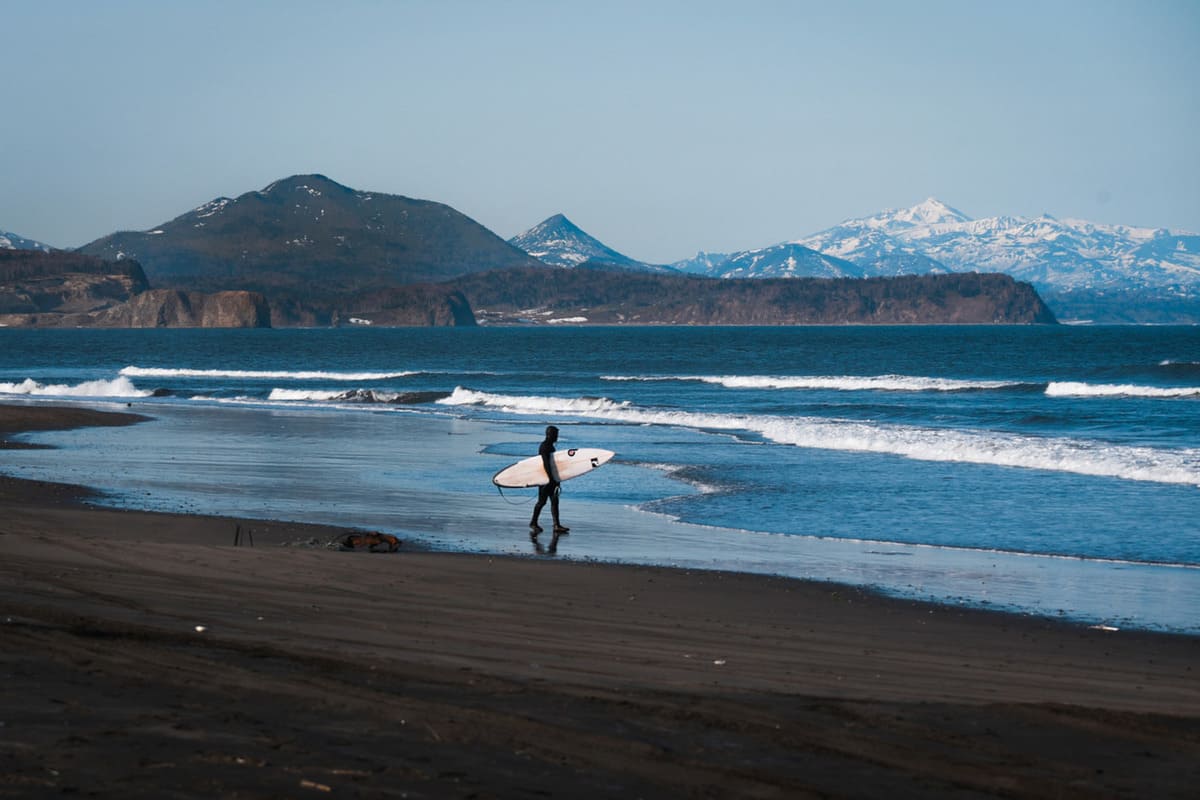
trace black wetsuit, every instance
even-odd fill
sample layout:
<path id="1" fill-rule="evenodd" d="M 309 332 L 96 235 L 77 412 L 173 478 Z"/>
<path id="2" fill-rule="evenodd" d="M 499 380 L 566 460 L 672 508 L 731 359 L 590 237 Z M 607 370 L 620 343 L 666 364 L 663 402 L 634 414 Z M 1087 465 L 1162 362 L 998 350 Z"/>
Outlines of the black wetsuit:
<path id="1" fill-rule="evenodd" d="M 538 451 L 550 480 L 547 484 L 539 486 L 538 496 L 531 521 L 531 527 L 537 528 L 539 515 L 548 500 L 550 503 L 553 522 L 556 529 L 561 527 L 559 516 L 559 496 L 560 482 L 554 479 L 553 458 L 556 438 L 547 437 L 540 445 Z"/>

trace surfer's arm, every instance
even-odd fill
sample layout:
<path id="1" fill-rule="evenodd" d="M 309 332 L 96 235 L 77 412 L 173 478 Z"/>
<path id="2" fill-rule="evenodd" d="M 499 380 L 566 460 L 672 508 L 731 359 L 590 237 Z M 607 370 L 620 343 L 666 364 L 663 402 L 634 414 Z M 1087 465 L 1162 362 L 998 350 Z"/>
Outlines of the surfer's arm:
<path id="1" fill-rule="evenodd" d="M 553 455 L 553 450 L 545 450 L 540 453 L 542 458 L 543 466 L 547 475 L 552 483 L 559 483 L 560 481 L 554 464 Z"/>

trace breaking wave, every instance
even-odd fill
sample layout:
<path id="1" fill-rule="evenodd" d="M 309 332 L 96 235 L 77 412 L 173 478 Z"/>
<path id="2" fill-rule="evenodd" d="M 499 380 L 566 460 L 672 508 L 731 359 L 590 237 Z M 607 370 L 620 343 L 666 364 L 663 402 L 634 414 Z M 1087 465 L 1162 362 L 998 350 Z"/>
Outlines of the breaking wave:
<path id="1" fill-rule="evenodd" d="M 615 401 L 608 398 L 598 397 L 565 398 L 549 397 L 501 395 L 476 391 L 457 386 L 453 393 L 437 402 L 444 405 L 474 405 L 495 407 L 516 413 L 538 414 L 543 413 L 559 413 L 583 415 L 605 415 L 618 412 L 629 413 L 637 413 L 632 404 L 627 401 Z"/>
<path id="2" fill-rule="evenodd" d="M 887 454 L 923 461 L 954 462 L 1064 472 L 1097 477 L 1200 486 L 1200 449 L 1172 450 L 1116 445 L 1098 441 L 1062 437 L 1046 438 L 1005 433 L 932 428 L 803 417 L 702 413 L 638 407 L 604 398 L 567 398 L 492 394 L 458 387 L 442 404 L 461 406 L 480 406 L 523 415 L 567 415 L 637 424 L 676 426 L 709 431 L 744 431 L 758 434 L 773 442 L 806 448 Z"/>
<path id="3" fill-rule="evenodd" d="M 278 388 L 271 390 L 267 401 L 302 402 L 322 402 L 409 405 L 431 403 L 447 398 L 450 393 L 433 391 L 393 392 L 365 389 L 341 390 L 297 390 Z"/>
<path id="4" fill-rule="evenodd" d="M 1126 384 L 1092 384 L 1080 382 L 1050 382 L 1045 392 L 1047 396 L 1056 397 L 1117 397 L 1122 396 L 1155 398 L 1188 397 L 1200 396 L 1200 387 L 1160 387 Z"/>
<path id="5" fill-rule="evenodd" d="M 247 379 L 362 381 L 382 380 L 413 376 L 421 373 L 412 371 L 375 372 L 288 371 L 270 371 L 248 370 L 170 368 L 162 368 L 127 366 L 120 370 L 119 375 L 134 377 L 169 377 L 198 378 L 221 377 Z"/>
<path id="6" fill-rule="evenodd" d="M 0 394 L 19 395 L 92 398 L 141 398 L 153 396 L 154 392 L 138 389 L 126 376 L 111 380 L 97 380 L 83 382 L 75 385 L 57 384 L 42 384 L 28 378 L 20 383 L 0 383 Z"/>
<path id="7" fill-rule="evenodd" d="M 729 375 L 725 376 L 684 375 L 680 376 L 602 376 L 602 380 L 613 381 L 643 381 L 647 382 L 666 381 L 700 382 L 738 389 L 809 389 L 847 391 L 959 392 L 964 391 L 1018 388 L 1026 385 L 1007 381 L 987 381 L 896 375 L 864 376 L 749 376 Z"/>
<path id="8" fill-rule="evenodd" d="M 1159 398 L 1200 396 L 1200 387 L 1164 387 L 1130 384 L 1092 384 L 1081 382 L 1028 383 L 1024 382 L 973 380 L 897 375 L 861 376 L 754 376 L 724 375 L 633 376 L 607 375 L 600 378 L 606 381 L 644 382 L 696 382 L 722 386 L 733 389 L 923 392 L 959 392 L 997 390 L 1012 390 L 1043 391 L 1048 397 L 1136 397 Z"/>

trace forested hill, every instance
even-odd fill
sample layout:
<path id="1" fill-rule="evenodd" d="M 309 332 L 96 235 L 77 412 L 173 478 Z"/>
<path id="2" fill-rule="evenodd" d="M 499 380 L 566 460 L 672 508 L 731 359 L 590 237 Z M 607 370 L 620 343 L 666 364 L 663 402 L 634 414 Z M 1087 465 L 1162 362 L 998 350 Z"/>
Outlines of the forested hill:
<path id="1" fill-rule="evenodd" d="M 360 290 L 447 279 L 471 272 L 534 265 L 540 263 L 467 216 L 444 204 L 384 193 L 354 190 L 320 175 L 296 175 L 234 198 L 216 198 L 149 231 L 114 233 L 84 246 L 80 251 L 112 260 L 129 258 L 139 260 L 152 286 L 211 291 L 221 289 L 249 289 L 273 295 L 278 290 L 310 300 L 322 300 Z"/>
<path id="2" fill-rule="evenodd" d="M 969 273 L 860 279 L 772 279 L 736 280 L 595 270 L 525 269 L 497 271 L 462 277 L 443 284 L 465 295 L 481 323 L 498 323 L 567 321 L 575 323 L 616 324 L 780 325 L 807 324 L 1055 324 L 1057 320 L 1032 287 L 1005 275 Z"/>

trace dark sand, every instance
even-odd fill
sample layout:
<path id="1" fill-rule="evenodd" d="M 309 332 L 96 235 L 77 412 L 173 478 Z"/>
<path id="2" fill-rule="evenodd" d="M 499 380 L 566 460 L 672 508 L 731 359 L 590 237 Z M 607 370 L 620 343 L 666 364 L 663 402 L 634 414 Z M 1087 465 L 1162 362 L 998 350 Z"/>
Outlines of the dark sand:
<path id="1" fill-rule="evenodd" d="M 392 554 L 343 553 L 294 543 L 331 538 L 337 531 L 316 526 L 90 509 L 84 489 L 1 478 L 0 497 L 0 797 L 37 797 L 69 792 L 112 797 L 851 797 L 1195 797 L 1200 781 L 1200 638 L 1121 631 L 1108 632 L 1036 619 L 886 599 L 843 586 L 741 575 L 408 551 Z M 78 409 L 0 405 L 0 438 L 17 430 L 132 421 Z M 238 523 L 253 530 L 256 547 L 232 547 Z"/>

